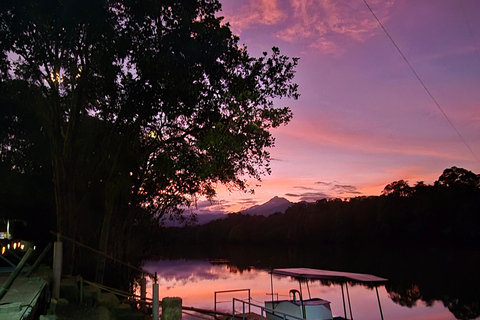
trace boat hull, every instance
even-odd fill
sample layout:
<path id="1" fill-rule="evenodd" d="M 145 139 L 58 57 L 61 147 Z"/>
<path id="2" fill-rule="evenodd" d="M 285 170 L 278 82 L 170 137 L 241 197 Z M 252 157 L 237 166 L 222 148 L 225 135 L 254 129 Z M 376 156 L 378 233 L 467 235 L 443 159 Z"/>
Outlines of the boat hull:
<path id="1" fill-rule="evenodd" d="M 309 299 L 302 302 L 289 300 L 273 301 L 266 301 L 265 304 L 267 317 L 272 320 L 294 320 L 297 318 L 309 320 L 332 320 L 333 318 L 329 301 L 321 299 Z M 285 313 L 287 316 L 283 317 Z M 292 316 L 294 317 L 288 317 L 288 315 Z"/>

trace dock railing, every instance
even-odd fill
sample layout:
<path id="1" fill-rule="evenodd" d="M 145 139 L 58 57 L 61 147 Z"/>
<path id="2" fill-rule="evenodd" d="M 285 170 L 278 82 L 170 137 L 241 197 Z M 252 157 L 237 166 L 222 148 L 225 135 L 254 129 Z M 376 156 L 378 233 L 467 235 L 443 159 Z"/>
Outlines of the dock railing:
<path id="1" fill-rule="evenodd" d="M 248 294 L 248 301 L 251 302 L 251 289 L 232 289 L 234 290 L 229 290 L 215 291 L 214 294 L 214 311 L 216 314 L 217 310 L 217 303 L 221 303 L 217 300 L 217 296 L 220 294 L 224 294 L 236 292 L 247 292 Z M 229 301 L 224 301 L 227 302 Z M 249 311 L 250 313 L 250 308 Z"/>
<path id="2" fill-rule="evenodd" d="M 248 309 L 250 313 L 251 307 L 259 308 L 260 312 L 260 320 L 268 320 L 267 313 L 274 315 L 278 318 L 285 320 L 303 320 L 305 319 L 292 315 L 288 314 L 268 308 L 253 303 L 249 301 L 245 301 L 237 298 L 233 298 L 232 316 L 232 320 L 235 320 L 236 314 L 240 314 L 237 317 L 243 320 L 247 320 L 246 305 L 248 305 Z M 242 304 L 242 312 L 236 312 L 235 308 L 237 304 Z"/>

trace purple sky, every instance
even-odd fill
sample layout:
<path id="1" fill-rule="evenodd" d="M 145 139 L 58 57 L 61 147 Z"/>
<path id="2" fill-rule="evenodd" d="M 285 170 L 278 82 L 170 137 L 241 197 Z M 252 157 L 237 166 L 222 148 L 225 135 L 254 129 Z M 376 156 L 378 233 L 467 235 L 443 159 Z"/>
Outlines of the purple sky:
<path id="1" fill-rule="evenodd" d="M 299 101 L 279 100 L 278 106 L 290 106 L 295 116 L 289 125 L 273 131 L 277 146 L 271 150 L 272 159 L 272 175 L 265 177 L 261 183 L 252 182 L 252 186 L 256 186 L 254 195 L 227 191 L 220 187 L 216 204 L 199 201 L 199 212 L 233 212 L 265 202 L 274 196 L 284 197 L 294 202 L 339 196 L 379 195 L 386 184 L 401 179 L 408 180 L 412 186 L 418 181 L 434 182 L 447 167 L 458 166 L 480 174 L 480 1 L 466 0 L 411 0 L 393 1 L 367 0 L 368 3 L 447 116 L 439 109 L 375 19 L 362 0 L 221 0 L 223 7 L 222 15 L 252 55 L 257 56 L 275 46 L 288 56 L 301 58 L 295 75 L 301 95 Z"/>

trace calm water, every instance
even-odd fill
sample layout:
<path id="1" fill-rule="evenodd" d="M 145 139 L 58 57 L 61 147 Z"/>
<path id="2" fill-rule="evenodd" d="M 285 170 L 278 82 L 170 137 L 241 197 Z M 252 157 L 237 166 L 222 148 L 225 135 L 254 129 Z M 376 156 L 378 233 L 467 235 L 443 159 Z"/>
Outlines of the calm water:
<path id="1" fill-rule="evenodd" d="M 182 305 L 214 310 L 214 292 L 218 291 L 238 289 L 250 289 L 253 303 L 263 305 L 264 301 L 271 299 L 271 277 L 267 270 L 253 267 L 249 268 L 239 268 L 232 264 L 213 262 L 207 260 L 193 259 L 189 260 L 180 259 L 176 260 L 148 261 L 143 268 L 150 273 L 157 273 L 159 277 L 160 297 L 180 297 L 184 300 Z M 428 304 L 422 300 L 414 301 L 412 307 L 405 307 L 393 301 L 399 299 L 398 294 L 389 287 L 390 294 L 385 286 L 380 286 L 379 292 L 384 318 L 392 320 L 396 319 L 407 320 L 413 319 L 424 320 L 452 320 L 457 319 L 442 302 L 429 300 Z M 375 290 L 357 285 L 349 288 L 353 315 L 354 319 L 381 319 Z M 309 284 L 312 297 L 320 297 L 330 301 L 334 316 L 343 315 L 342 291 L 339 285 L 322 286 L 319 282 Z M 281 298 L 286 298 L 290 289 L 298 289 L 298 282 L 289 278 L 280 278 L 274 277 L 274 292 Z M 247 299 L 247 292 L 239 292 L 232 294 L 217 294 L 217 310 L 232 311 L 232 297 Z M 408 295 L 415 294 L 416 290 L 415 286 L 408 290 Z M 401 301 L 412 301 L 411 297 L 402 297 Z M 303 291 L 305 297 L 307 291 L 304 286 Z M 151 285 L 148 292 L 151 297 Z M 382 274 L 375 274 L 379 276 L 386 277 Z"/>

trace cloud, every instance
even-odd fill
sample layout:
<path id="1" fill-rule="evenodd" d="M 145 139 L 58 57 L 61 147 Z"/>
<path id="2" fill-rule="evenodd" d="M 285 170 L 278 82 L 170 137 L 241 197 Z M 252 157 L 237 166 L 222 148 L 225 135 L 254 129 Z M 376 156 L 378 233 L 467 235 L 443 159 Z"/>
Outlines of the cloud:
<path id="1" fill-rule="evenodd" d="M 253 198 L 246 198 L 248 199 L 243 199 L 237 202 L 238 203 L 242 205 L 243 206 L 251 206 L 256 205 L 258 204 L 258 200 Z"/>
<path id="2" fill-rule="evenodd" d="M 348 185 L 334 185 L 332 189 L 338 194 L 362 194 L 357 188 L 356 186 Z"/>
<path id="3" fill-rule="evenodd" d="M 336 53 L 344 48 L 346 43 L 350 41 L 362 42 L 379 32 L 379 26 L 363 2 L 327 0 L 250 0 L 247 4 L 225 14 L 235 32 L 240 33 L 244 30 L 261 26 L 275 26 L 275 36 L 284 41 L 293 43 L 308 42 L 310 47 L 328 54 Z M 389 10 L 393 4 L 393 0 L 388 1 L 380 0 L 371 0 L 370 5 L 382 22 L 388 19 Z"/>
<path id="4" fill-rule="evenodd" d="M 249 0 L 248 2 L 235 10 L 235 13 L 231 14 L 226 14 L 227 20 L 231 25 L 235 32 L 241 33 L 242 29 L 251 28 L 257 25 L 275 25 L 284 19 L 286 15 L 279 7 L 279 0 Z"/>
<path id="5" fill-rule="evenodd" d="M 315 184 L 323 186 L 330 186 L 331 184 L 331 182 L 328 182 L 319 181 L 315 182 Z"/>
<path id="6" fill-rule="evenodd" d="M 316 190 L 316 189 L 311 187 L 297 186 L 293 186 L 294 189 L 310 190 Z"/>
<path id="7" fill-rule="evenodd" d="M 304 190 L 307 192 L 299 193 L 286 193 L 285 196 L 297 198 L 301 201 L 309 201 L 307 202 L 315 201 L 327 198 L 331 198 L 352 195 L 357 195 L 362 194 L 355 185 L 339 184 L 334 181 L 333 182 L 323 181 L 317 181 L 313 183 L 316 187 L 304 186 L 294 186 L 291 188 L 296 189 Z"/>
<path id="8" fill-rule="evenodd" d="M 284 195 L 290 197 L 294 198 L 298 198 L 299 201 L 303 201 L 312 202 L 330 197 L 330 196 L 324 193 L 319 191 L 320 192 L 307 192 L 298 194 L 294 193 L 287 193 Z"/>
<path id="9" fill-rule="evenodd" d="M 346 1 L 324 0 L 289 0 L 293 11 L 293 24 L 278 32 L 277 37 L 288 42 L 296 42 L 301 40 L 310 42 L 310 47 L 316 48 L 327 54 L 336 53 L 350 41 L 362 42 L 374 35 L 378 30 L 378 24 L 366 7 L 361 1 L 356 2 Z M 383 20 L 388 19 L 388 14 L 389 8 L 393 5 L 393 1 L 371 1 L 371 8 L 375 8 L 376 14 Z"/>
<path id="10" fill-rule="evenodd" d="M 470 154 L 451 152 L 450 145 L 439 139 L 440 135 L 445 133 L 446 139 L 454 140 L 458 138 L 449 127 L 444 126 L 431 129 L 427 127 L 412 128 L 408 130 L 387 127 L 389 123 L 395 122 L 391 119 L 383 119 L 381 125 L 366 120 L 367 125 L 360 124 L 354 119 L 339 115 L 330 115 L 326 118 L 312 116 L 294 121 L 282 132 L 284 145 L 293 146 L 298 150 L 298 154 L 302 154 L 301 150 L 313 150 L 317 149 L 334 150 L 345 152 L 353 152 L 378 156 L 410 156 L 439 159 L 449 159 L 453 161 L 464 161 Z M 428 122 L 428 118 L 422 118 L 420 114 L 418 117 Z M 396 114 L 394 116 L 401 116 Z"/>
<path id="11" fill-rule="evenodd" d="M 378 29 L 378 24 L 362 2 L 323 0 L 290 0 L 293 11 L 294 24 L 279 32 L 277 36 L 282 39 L 289 42 L 295 42 L 301 40 L 306 40 L 311 42 L 310 46 L 319 49 L 325 53 L 334 53 L 340 51 L 340 46 L 344 46 L 347 41 L 353 40 L 358 42 L 362 42 L 374 35 Z M 388 10 L 392 5 L 394 1 L 371 1 L 371 7 L 376 9 L 376 14 L 385 20 L 387 18 Z"/>

